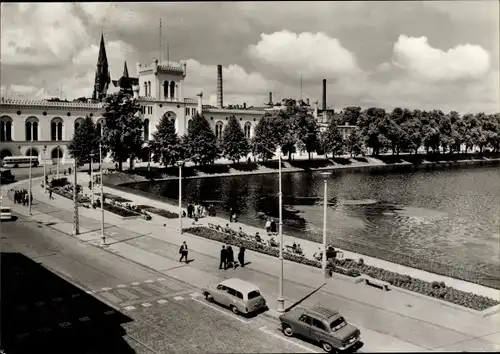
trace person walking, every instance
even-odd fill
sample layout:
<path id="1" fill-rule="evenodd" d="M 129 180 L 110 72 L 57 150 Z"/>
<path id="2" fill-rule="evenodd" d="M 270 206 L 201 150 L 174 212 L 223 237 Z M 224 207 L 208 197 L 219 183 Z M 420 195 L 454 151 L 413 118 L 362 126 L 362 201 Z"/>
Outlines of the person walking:
<path id="1" fill-rule="evenodd" d="M 226 270 L 227 268 L 227 251 L 225 247 L 225 245 L 223 245 L 221 250 L 220 253 L 220 264 L 219 269 L 223 269 Z"/>
<path id="2" fill-rule="evenodd" d="M 234 253 L 232 248 L 229 244 L 227 247 L 227 261 L 226 265 L 227 267 L 226 269 L 230 267 L 231 268 L 235 267 L 234 266 Z"/>
<path id="3" fill-rule="evenodd" d="M 238 260 L 242 268 L 243 267 L 245 266 L 245 247 L 241 246 L 243 247 L 240 247 L 238 255 Z"/>
<path id="4" fill-rule="evenodd" d="M 265 224 L 266 233 L 269 234 L 271 231 L 271 220 L 268 218 Z"/>
<path id="5" fill-rule="evenodd" d="M 179 252 L 181 255 L 179 262 L 182 262 L 183 259 L 185 259 L 185 262 L 188 263 L 188 258 L 187 260 L 188 252 L 188 248 L 186 242 L 187 241 L 184 241 L 179 250 Z"/>

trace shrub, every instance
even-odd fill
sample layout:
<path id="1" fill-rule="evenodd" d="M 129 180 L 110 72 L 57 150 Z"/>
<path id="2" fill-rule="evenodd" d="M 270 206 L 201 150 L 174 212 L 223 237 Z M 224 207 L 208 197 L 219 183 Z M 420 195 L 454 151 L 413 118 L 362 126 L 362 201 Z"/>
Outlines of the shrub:
<path id="1" fill-rule="evenodd" d="M 358 262 L 358 266 L 360 266 L 364 265 L 364 259 L 363 258 L 359 258 Z"/>
<path id="2" fill-rule="evenodd" d="M 461 291 L 447 286 L 442 282 L 429 282 L 368 265 L 361 265 L 351 259 L 330 259 L 327 268 L 337 273 L 353 277 L 359 276 L 361 273 L 360 269 L 363 269 L 363 273 L 369 276 L 383 281 L 387 281 L 394 285 L 425 295 L 435 297 L 462 306 L 481 311 L 500 303 L 499 301 L 489 298 Z M 254 242 L 229 236 L 221 232 L 204 227 L 193 227 L 185 230 L 192 234 L 217 241 L 231 244 L 239 247 L 243 246 L 247 249 L 277 257 L 279 253 L 278 248 L 270 247 L 266 245 L 261 245 Z M 286 252 L 284 252 L 284 258 L 288 260 L 316 267 L 321 269 L 321 262 Z"/>
<path id="3" fill-rule="evenodd" d="M 70 182 L 66 179 L 68 178 L 63 177 L 62 178 L 58 178 L 54 179 L 50 182 L 50 186 L 53 187 L 63 187 L 68 184 L 70 184 Z"/>

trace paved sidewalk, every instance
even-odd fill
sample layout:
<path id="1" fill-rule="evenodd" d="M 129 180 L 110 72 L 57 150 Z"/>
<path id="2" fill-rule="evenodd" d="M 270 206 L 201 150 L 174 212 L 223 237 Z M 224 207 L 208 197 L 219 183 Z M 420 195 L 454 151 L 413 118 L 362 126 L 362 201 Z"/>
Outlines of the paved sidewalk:
<path id="1" fill-rule="evenodd" d="M 466 292 L 470 292 L 496 299 L 500 299 L 500 290 L 491 288 L 457 279 L 401 265 L 372 257 L 340 249 L 343 253 L 345 258 L 349 258 L 357 260 L 362 257 L 365 263 L 374 266 L 401 274 L 409 275 L 415 278 L 430 282 L 435 281 L 439 282 L 444 281 L 447 285 Z M 178 206 L 167 203 L 149 199 L 145 197 L 115 189 L 108 187 L 104 187 L 104 192 L 116 195 L 126 199 L 131 200 L 137 205 L 147 205 L 177 213 L 179 212 Z M 269 238 L 263 229 L 241 223 L 229 223 L 228 220 L 220 217 L 206 217 L 198 220 L 197 225 L 201 225 L 208 226 L 209 223 L 224 226 L 228 223 L 235 231 L 241 227 L 244 232 L 250 235 L 254 235 L 257 231 L 266 242 Z M 305 255 L 309 258 L 320 249 L 321 244 L 287 235 L 284 235 L 284 245 L 291 245 L 295 242 L 301 245 Z M 178 230 L 179 226 L 179 219 L 167 219 L 161 218 L 161 225 L 166 224 L 167 226 Z M 90 191 L 87 187 L 89 176 L 82 173 L 78 180 L 85 186 L 84 193 L 90 195 Z M 183 227 L 185 228 L 194 225 L 191 219 L 183 219 Z M 154 216 L 153 223 L 159 218 Z"/>
<path id="2" fill-rule="evenodd" d="M 361 328 L 367 343 L 364 351 L 408 351 L 441 350 L 448 348 L 461 348 L 460 343 L 469 343 L 468 347 L 486 351 L 499 350 L 500 346 L 497 329 L 500 322 L 498 316 L 483 318 L 460 309 L 452 308 L 426 298 L 416 297 L 395 291 L 385 292 L 359 284 L 337 274 L 321 290 L 306 300 L 306 304 L 320 303 L 341 309 L 345 316 Z M 180 279 L 198 287 L 233 276 L 236 271 L 238 276 L 259 285 L 273 308 L 278 291 L 276 274 L 279 270 L 279 262 L 276 258 L 247 251 L 247 259 L 252 263 L 243 269 L 218 271 L 218 256 L 221 245 L 215 242 L 187 234 L 182 235 L 177 232 L 178 220 L 167 219 L 154 215 L 152 221 L 138 220 L 123 220 L 106 212 L 106 231 L 109 245 L 107 250 L 175 278 Z M 284 288 L 287 306 L 299 300 L 325 282 L 320 270 L 294 263 L 285 261 L 285 279 Z M 62 224 L 71 226 L 73 201 L 57 196 L 52 201 L 43 192 L 39 181 L 33 183 L 35 200 L 34 218 L 52 218 L 53 226 L 60 229 Z M 80 208 L 81 229 L 86 231 L 77 236 L 81 240 L 98 246 L 100 239 L 100 210 Z M 193 262 L 188 265 L 178 263 L 178 248 L 183 239 L 187 241 Z M 13 205 L 13 210 L 27 215 L 27 207 Z M 123 196 L 120 192 L 105 187 L 105 192 Z M 162 208 L 176 212 L 166 204 Z M 159 207 L 153 202 L 148 200 L 148 204 Z M 71 233 L 71 228 L 67 228 L 64 232 Z M 139 204 L 144 202 L 135 199 Z"/>

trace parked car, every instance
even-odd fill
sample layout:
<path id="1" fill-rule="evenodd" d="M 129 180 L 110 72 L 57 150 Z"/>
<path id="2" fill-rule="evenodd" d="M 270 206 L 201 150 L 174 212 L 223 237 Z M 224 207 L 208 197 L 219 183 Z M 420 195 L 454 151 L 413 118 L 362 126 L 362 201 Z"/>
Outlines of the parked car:
<path id="1" fill-rule="evenodd" d="M 290 337 L 297 335 L 313 341 L 319 343 L 326 352 L 341 351 L 351 348 L 360 341 L 360 333 L 359 329 L 347 323 L 338 311 L 320 306 L 317 306 L 310 309 L 306 309 L 296 308 L 284 314 L 279 317 L 284 335 Z"/>
<path id="2" fill-rule="evenodd" d="M 15 180 L 15 176 L 12 174 L 10 169 L 0 168 L 0 183 L 3 184 L 11 183 Z"/>
<path id="3" fill-rule="evenodd" d="M 208 301 L 215 302 L 231 309 L 234 314 L 247 314 L 267 308 L 266 300 L 263 297 L 259 288 L 253 284 L 237 278 L 232 278 L 223 281 L 218 284 L 207 286 L 209 287 L 203 289 L 203 294 Z"/>
<path id="4" fill-rule="evenodd" d="M 12 220 L 12 216 L 11 209 L 10 207 L 3 206 L 1 207 L 0 208 L 0 220 Z"/>

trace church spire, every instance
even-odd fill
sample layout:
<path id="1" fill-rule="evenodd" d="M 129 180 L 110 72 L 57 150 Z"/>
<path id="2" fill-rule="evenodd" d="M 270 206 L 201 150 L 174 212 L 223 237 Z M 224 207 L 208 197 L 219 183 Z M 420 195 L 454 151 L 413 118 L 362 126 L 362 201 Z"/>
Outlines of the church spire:
<path id="1" fill-rule="evenodd" d="M 102 101 L 106 96 L 108 87 L 111 80 L 110 78 L 108 61 L 107 58 L 103 34 L 101 34 L 101 38 L 99 51 L 98 56 L 96 72 L 93 96 L 92 96 L 94 100 Z"/>
<path id="2" fill-rule="evenodd" d="M 129 78 L 129 75 L 126 60 L 124 63 L 124 68 L 122 77 L 123 76 L 125 78 Z"/>

